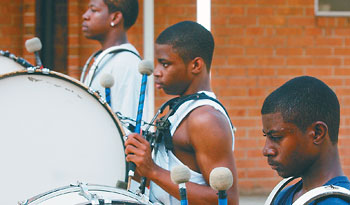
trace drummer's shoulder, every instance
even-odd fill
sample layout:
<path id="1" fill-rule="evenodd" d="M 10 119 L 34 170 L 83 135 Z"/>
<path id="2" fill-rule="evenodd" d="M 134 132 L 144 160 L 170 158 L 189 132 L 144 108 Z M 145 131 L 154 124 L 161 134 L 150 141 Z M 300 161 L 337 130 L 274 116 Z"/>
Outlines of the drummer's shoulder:
<path id="1" fill-rule="evenodd" d="M 196 126 L 202 127 L 208 125 L 214 126 L 214 125 L 218 124 L 222 125 L 225 124 L 230 125 L 226 123 L 227 121 L 225 116 L 222 112 L 210 105 L 202 105 L 193 110 L 192 111 L 187 117 L 188 119 L 191 123 L 191 125 Z"/>

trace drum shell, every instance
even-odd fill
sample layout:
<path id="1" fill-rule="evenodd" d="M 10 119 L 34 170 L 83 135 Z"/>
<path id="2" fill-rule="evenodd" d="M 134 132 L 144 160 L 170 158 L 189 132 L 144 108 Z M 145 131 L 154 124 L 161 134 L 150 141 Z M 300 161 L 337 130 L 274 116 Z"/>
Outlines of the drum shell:
<path id="1" fill-rule="evenodd" d="M 118 181 L 125 181 L 126 175 L 126 167 L 123 138 L 124 132 L 119 121 L 106 103 L 95 93 L 89 92 L 87 87 L 78 81 L 63 74 L 52 71 L 48 74 L 44 74 L 40 71 L 29 74 L 25 71 L 17 71 L 0 75 L 0 90 L 2 97 L 0 104 L 0 118 L 2 143 L 0 143 L 0 160 L 3 166 L 0 176 L 1 185 L 0 192 L 6 195 L 6 198 L 0 198 L 0 204 L 15 204 L 19 201 L 51 189 L 78 181 L 83 181 L 87 183 L 102 184 L 114 187 Z"/>

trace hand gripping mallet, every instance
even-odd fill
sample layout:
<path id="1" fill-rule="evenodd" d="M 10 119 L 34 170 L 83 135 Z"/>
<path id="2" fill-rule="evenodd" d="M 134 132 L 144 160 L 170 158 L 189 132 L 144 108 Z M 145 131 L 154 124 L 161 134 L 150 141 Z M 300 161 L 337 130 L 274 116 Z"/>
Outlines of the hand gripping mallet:
<path id="1" fill-rule="evenodd" d="M 139 71 L 142 75 L 142 79 L 140 93 L 136 122 L 136 126 L 134 132 L 137 133 L 141 134 L 141 123 L 143 111 L 145 95 L 147 82 L 147 76 L 152 74 L 153 72 L 153 67 L 152 62 L 151 62 L 147 60 L 142 60 L 139 64 Z M 129 162 L 128 182 L 128 190 L 130 189 L 131 181 L 131 180 L 134 175 L 135 170 L 136 166 L 133 162 Z"/>

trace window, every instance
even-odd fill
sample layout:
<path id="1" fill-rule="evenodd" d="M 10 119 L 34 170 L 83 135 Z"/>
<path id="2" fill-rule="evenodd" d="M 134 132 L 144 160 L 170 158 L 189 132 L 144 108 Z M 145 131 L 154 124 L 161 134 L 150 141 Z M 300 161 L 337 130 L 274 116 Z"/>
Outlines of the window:
<path id="1" fill-rule="evenodd" d="M 350 0 L 315 0 L 315 15 L 318 16 L 350 16 Z"/>

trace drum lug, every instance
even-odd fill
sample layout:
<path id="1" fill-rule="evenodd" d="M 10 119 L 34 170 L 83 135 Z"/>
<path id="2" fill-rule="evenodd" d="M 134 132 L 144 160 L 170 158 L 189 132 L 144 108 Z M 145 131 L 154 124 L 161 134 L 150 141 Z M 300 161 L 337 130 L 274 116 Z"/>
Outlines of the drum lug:
<path id="1" fill-rule="evenodd" d="M 85 198 L 90 201 L 92 205 L 99 205 L 99 202 L 96 194 L 93 194 L 89 193 L 89 191 L 87 185 L 80 182 L 78 182 L 78 187 L 79 185 L 80 189 L 79 195 L 83 196 Z"/>
<path id="2" fill-rule="evenodd" d="M 100 98 L 99 99 L 102 104 L 105 104 L 106 102 L 104 98 L 100 96 Z"/>
<path id="3" fill-rule="evenodd" d="M 50 73 L 50 69 L 46 68 L 42 68 L 41 70 L 43 74 L 49 74 Z"/>
<path id="4" fill-rule="evenodd" d="M 139 196 L 141 197 L 141 201 L 146 204 L 149 202 L 149 197 L 147 195 L 143 194 L 140 193 Z"/>
<path id="5" fill-rule="evenodd" d="M 36 67 L 32 66 L 34 67 L 28 67 L 27 69 L 27 73 L 34 73 L 36 69 Z"/>
<path id="6" fill-rule="evenodd" d="M 18 205 L 27 205 L 28 204 L 28 200 L 24 200 L 26 201 L 20 201 L 19 200 Z"/>
<path id="7" fill-rule="evenodd" d="M 88 89 L 88 92 L 93 95 L 95 92 L 90 86 Z"/>

